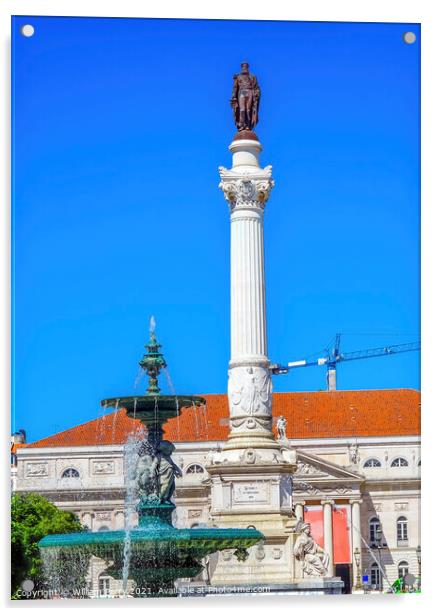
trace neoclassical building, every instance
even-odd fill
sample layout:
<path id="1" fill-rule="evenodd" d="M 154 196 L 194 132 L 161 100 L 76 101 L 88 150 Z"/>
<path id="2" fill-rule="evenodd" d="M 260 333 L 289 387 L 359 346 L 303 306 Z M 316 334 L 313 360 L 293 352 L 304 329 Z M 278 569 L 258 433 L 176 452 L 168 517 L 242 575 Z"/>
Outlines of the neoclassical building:
<path id="1" fill-rule="evenodd" d="M 418 577 L 420 573 L 420 392 L 408 389 L 390 390 L 338 391 L 296 393 L 274 393 L 273 398 L 274 425 L 281 414 L 286 420 L 286 437 L 297 454 L 297 469 L 293 477 L 293 507 L 296 516 L 310 522 L 313 536 L 329 555 L 329 572 L 344 579 L 346 591 L 359 587 L 372 590 L 385 590 L 399 577 L 409 572 Z M 125 522 L 125 506 L 124 472 L 130 461 L 130 444 L 141 436 L 142 427 L 139 421 L 128 419 L 122 409 L 29 444 L 14 444 L 12 457 L 13 489 L 19 492 L 38 492 L 62 508 L 75 512 L 83 524 L 95 531 L 124 528 Z M 184 474 L 177 482 L 176 499 L 177 508 L 175 525 L 182 527 L 211 524 L 211 479 L 205 468 L 214 451 L 219 451 L 228 434 L 229 416 L 227 395 L 206 395 L 207 405 L 198 409 L 184 409 L 181 415 L 168 423 L 165 435 L 177 445 L 173 458 Z M 118 582 L 100 574 L 105 566 L 96 559 L 92 576 L 93 592 L 99 594 L 118 594 Z M 216 562 L 213 556 L 203 579 L 208 582 Z"/>

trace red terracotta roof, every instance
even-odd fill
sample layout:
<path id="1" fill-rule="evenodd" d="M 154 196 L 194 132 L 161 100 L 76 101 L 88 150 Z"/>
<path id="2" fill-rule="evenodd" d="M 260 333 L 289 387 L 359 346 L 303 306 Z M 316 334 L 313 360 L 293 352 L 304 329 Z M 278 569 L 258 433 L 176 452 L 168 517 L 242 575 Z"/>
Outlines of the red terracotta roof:
<path id="1" fill-rule="evenodd" d="M 375 436 L 420 435 L 420 391 L 408 389 L 375 390 L 275 393 L 273 397 L 273 416 L 283 415 L 287 420 L 287 436 L 294 439 Z M 141 421 L 128 418 L 122 409 L 27 445 L 27 447 L 64 447 L 119 444 L 125 443 L 131 433 L 135 434 L 142 430 Z M 207 399 L 206 407 L 183 409 L 180 417 L 169 421 L 165 429 L 165 436 L 175 442 L 212 441 L 225 440 L 228 434 L 228 403 L 226 394 L 211 394 L 203 396 Z"/>

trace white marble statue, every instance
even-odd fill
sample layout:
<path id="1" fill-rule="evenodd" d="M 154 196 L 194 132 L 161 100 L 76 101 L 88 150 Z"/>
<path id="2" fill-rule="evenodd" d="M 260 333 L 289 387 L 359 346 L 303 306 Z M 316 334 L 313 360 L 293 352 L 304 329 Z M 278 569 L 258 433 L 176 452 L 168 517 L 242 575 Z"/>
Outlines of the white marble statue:
<path id="1" fill-rule="evenodd" d="M 276 426 L 278 434 L 278 440 L 287 440 L 286 431 L 286 427 L 287 423 L 286 419 L 282 416 L 279 416 L 277 420 Z"/>
<path id="2" fill-rule="evenodd" d="M 295 557 L 301 562 L 303 571 L 305 577 L 323 577 L 328 575 L 329 556 L 325 550 L 315 542 L 311 535 L 310 528 L 310 524 L 305 523 L 301 518 L 296 525 L 295 530 L 299 535 L 294 545 L 293 552 Z"/>
<path id="3" fill-rule="evenodd" d="M 357 464 L 359 460 L 358 445 L 354 443 L 350 443 L 348 447 L 348 454 L 349 460 L 351 464 Z"/>

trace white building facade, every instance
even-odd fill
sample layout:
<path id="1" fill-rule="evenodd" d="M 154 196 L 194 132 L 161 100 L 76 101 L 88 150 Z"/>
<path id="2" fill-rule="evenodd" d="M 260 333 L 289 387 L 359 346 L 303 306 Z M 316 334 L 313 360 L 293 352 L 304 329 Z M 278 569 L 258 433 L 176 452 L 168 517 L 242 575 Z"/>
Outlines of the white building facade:
<path id="1" fill-rule="evenodd" d="M 297 457 L 297 467 L 292 478 L 293 508 L 295 517 L 310 520 L 313 536 L 330 555 L 330 573 L 344 579 L 346 591 L 355 590 L 386 591 L 397 578 L 409 572 L 419 578 L 421 448 L 418 421 L 414 418 L 412 434 L 399 434 L 398 422 L 391 426 L 394 413 L 388 407 L 388 397 L 392 390 L 385 390 L 387 410 L 390 420 L 386 428 L 374 429 L 387 434 L 334 437 L 337 421 L 346 422 L 342 417 L 335 419 L 327 437 L 321 434 L 307 438 L 294 436 L 293 417 L 286 415 L 292 435 L 288 440 Z M 18 449 L 13 460 L 14 489 L 18 492 L 37 492 L 61 508 L 75 513 L 83 525 L 94 531 L 122 529 L 125 525 L 125 493 L 124 470 L 125 463 L 124 427 L 118 428 L 114 437 L 119 443 L 87 444 L 87 434 L 78 439 L 79 427 Z M 221 449 L 224 441 L 211 438 L 220 435 L 228 428 L 210 429 L 212 436 L 208 441 L 201 432 L 196 440 L 189 441 L 186 434 L 192 430 L 190 422 L 179 426 L 181 440 L 170 434 L 177 447 L 173 457 L 184 475 L 176 482 L 176 526 L 182 528 L 213 524 L 211 491 L 213 479 L 206 470 L 213 452 Z M 92 590 L 95 595 L 116 594 L 121 587 L 116 580 L 99 577 L 106 565 L 96 559 L 93 565 Z M 410 413 L 419 394 L 411 391 L 409 396 L 411 409 L 404 409 L 401 400 L 401 390 L 396 390 L 398 408 Z M 204 584 L 214 575 L 217 559 L 210 557 L 209 572 L 203 576 Z M 341 396 L 347 392 L 319 392 L 308 394 L 309 399 L 321 396 Z M 99 419 L 86 424 L 89 435 L 96 431 Z M 221 420 L 213 407 L 211 424 L 221 425 Z M 265 551 L 260 558 L 275 559 L 277 554 Z M 107 417 L 109 424 L 115 425 L 114 414 Z M 306 430 L 307 422 L 302 416 L 300 425 Z M 100 429 L 111 440 L 111 432 Z M 353 412 L 349 406 L 346 417 Z"/>

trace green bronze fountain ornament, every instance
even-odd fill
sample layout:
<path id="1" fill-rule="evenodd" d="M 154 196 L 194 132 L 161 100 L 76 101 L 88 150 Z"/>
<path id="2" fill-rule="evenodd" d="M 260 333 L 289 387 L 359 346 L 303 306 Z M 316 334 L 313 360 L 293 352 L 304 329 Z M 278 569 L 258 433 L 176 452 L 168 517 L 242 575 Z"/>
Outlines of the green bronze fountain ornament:
<path id="1" fill-rule="evenodd" d="M 174 582 L 180 578 L 193 578 L 203 569 L 202 559 L 210 553 L 233 548 L 236 560 L 243 560 L 248 556 L 247 549 L 263 539 L 263 535 L 255 529 L 236 528 L 175 528 L 172 523 L 172 515 L 175 509 L 173 498 L 175 487 L 175 478 L 181 476 L 181 471 L 171 457 L 175 447 L 171 442 L 163 439 L 163 425 L 171 418 L 179 416 L 184 408 L 197 407 L 206 403 L 205 399 L 199 396 L 161 396 L 158 381 L 161 370 L 167 366 L 155 334 L 154 327 L 151 327 L 149 343 L 145 347 L 147 351 L 139 363 L 149 378 L 149 385 L 145 396 L 112 398 L 100 402 L 103 407 L 115 407 L 131 418 L 140 420 L 146 428 L 147 436 L 138 443 L 135 476 L 135 490 L 137 497 L 138 526 L 121 530 L 97 532 L 86 532 L 46 536 L 38 543 L 43 555 L 52 552 L 52 566 L 56 567 L 56 559 L 58 555 L 64 562 L 71 556 L 73 561 L 79 550 L 87 555 L 103 558 L 107 563 L 106 574 L 122 579 L 124 570 L 134 582 L 133 596 L 170 596 L 178 593 Z M 127 537 L 129 542 L 129 563 L 127 559 Z"/>

